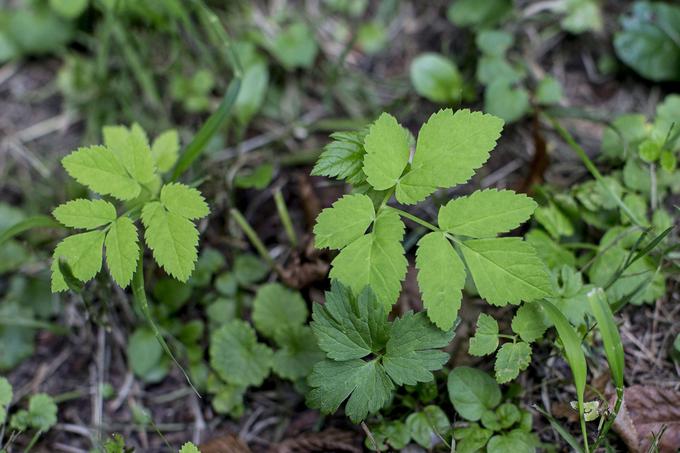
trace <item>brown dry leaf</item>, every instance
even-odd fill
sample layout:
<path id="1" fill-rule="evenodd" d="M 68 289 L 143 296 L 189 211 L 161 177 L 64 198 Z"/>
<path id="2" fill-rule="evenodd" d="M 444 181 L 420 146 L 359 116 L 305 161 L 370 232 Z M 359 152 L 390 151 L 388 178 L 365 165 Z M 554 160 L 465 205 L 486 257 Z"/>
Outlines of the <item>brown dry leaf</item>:
<path id="1" fill-rule="evenodd" d="M 251 453 L 251 451 L 247 445 L 237 437 L 232 434 L 227 434 L 215 438 L 199 446 L 200 453 Z"/>
<path id="2" fill-rule="evenodd" d="M 271 447 L 270 453 L 296 453 L 319 452 L 339 452 L 360 453 L 362 450 L 359 445 L 360 438 L 353 432 L 330 428 L 320 432 L 313 432 L 305 433 L 295 437 L 287 439 L 280 443 Z"/>
<path id="3" fill-rule="evenodd" d="M 624 389 L 624 403 L 614 423 L 614 429 L 622 438 L 632 452 L 648 452 L 653 434 L 658 434 L 665 425 L 665 431 L 659 443 L 659 452 L 664 453 L 676 453 L 680 448 L 680 391 L 670 388 L 642 385 L 635 385 Z"/>

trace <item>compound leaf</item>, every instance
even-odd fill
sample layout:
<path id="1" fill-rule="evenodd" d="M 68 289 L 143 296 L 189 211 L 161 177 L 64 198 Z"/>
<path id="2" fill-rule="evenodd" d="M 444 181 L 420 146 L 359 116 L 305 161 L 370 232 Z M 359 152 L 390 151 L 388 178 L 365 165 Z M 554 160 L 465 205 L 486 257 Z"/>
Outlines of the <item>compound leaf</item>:
<path id="1" fill-rule="evenodd" d="M 533 200 L 525 195 L 506 190 L 489 189 L 475 192 L 469 196 L 461 197 L 452 200 L 440 208 L 438 217 L 439 227 L 450 233 L 477 238 L 493 237 L 497 234 L 512 230 L 528 219 L 534 211 L 537 205 Z"/>
<path id="2" fill-rule="evenodd" d="M 66 291 L 68 287 L 59 268 L 59 259 L 64 258 L 70 267 L 73 274 L 78 280 L 85 282 L 95 277 L 97 273 L 101 270 L 102 260 L 102 252 L 105 236 L 105 232 L 97 230 L 78 234 L 70 236 L 62 240 L 55 248 L 51 267 L 52 271 L 52 292 Z"/>
<path id="3" fill-rule="evenodd" d="M 260 386 L 269 373 L 272 362 L 273 352 L 266 346 L 257 342 L 255 330 L 245 322 L 240 320 L 232 320 L 212 334 L 210 345 L 210 362 L 212 367 L 221 378 L 229 383 L 242 386 Z"/>
<path id="4" fill-rule="evenodd" d="M 466 276 L 463 264 L 448 239 L 441 232 L 431 232 L 419 240 L 416 258 L 416 267 L 418 271 L 417 279 L 422 295 L 423 304 L 431 321 L 443 330 L 451 329 L 455 321 L 461 304 L 462 294 Z"/>
<path id="5" fill-rule="evenodd" d="M 95 192 L 104 195 L 110 195 L 121 200 L 129 200 L 138 196 L 141 189 L 140 185 L 130 176 L 111 150 L 102 146 L 92 146 L 80 148 L 63 158 L 62 163 L 69 175 L 82 184 L 88 187 Z"/>
<path id="6" fill-rule="evenodd" d="M 414 157 L 409 171 L 400 179 L 396 192 L 396 198 L 401 203 L 412 204 L 422 200 L 438 188 L 448 188 L 466 182 L 473 175 L 475 170 L 484 164 L 495 145 L 503 126 L 503 121 L 499 118 L 479 112 L 472 112 L 467 109 L 459 110 L 454 113 L 450 108 L 434 113 L 422 127 L 419 133 Z"/>
<path id="7" fill-rule="evenodd" d="M 336 249 L 344 247 L 363 235 L 375 218 L 375 212 L 372 201 L 368 196 L 360 194 L 346 195 L 335 202 L 331 208 L 326 208 L 319 214 L 314 230 L 316 248 L 322 248 L 326 247 Z"/>
<path id="8" fill-rule="evenodd" d="M 409 145 L 409 132 L 401 126 L 393 116 L 383 113 L 371 126 L 364 142 L 366 153 L 363 170 L 367 177 L 369 184 L 378 190 L 384 190 L 395 186 L 408 162 L 410 154 Z"/>
<path id="9" fill-rule="evenodd" d="M 478 239 L 461 242 L 461 249 L 467 265 L 480 295 L 491 304 L 501 306 L 508 303 L 517 304 L 521 301 L 530 301 L 552 295 L 552 286 L 545 266 L 536 254 L 535 250 L 520 238 L 509 237 L 505 238 Z"/>
<path id="10" fill-rule="evenodd" d="M 470 338 L 469 349 L 469 353 L 474 356 L 482 356 L 493 353 L 497 349 L 499 342 L 498 333 L 499 335 L 499 328 L 498 323 L 495 318 L 485 313 L 481 313 L 478 318 L 476 325 L 476 331 L 474 336 Z"/>
<path id="11" fill-rule="evenodd" d="M 105 240 L 106 254 L 106 258 L 110 274 L 119 286 L 123 288 L 127 287 L 131 280 L 135 270 L 139 256 L 138 234 L 136 227 L 130 218 L 123 216 L 112 223 Z"/>
<path id="12" fill-rule="evenodd" d="M 506 383 L 516 378 L 519 374 L 519 372 L 526 369 L 530 363 L 532 350 L 529 344 L 525 342 L 517 342 L 513 343 L 506 343 L 502 345 L 497 354 L 495 366 L 496 380 L 500 383 Z"/>
<path id="13" fill-rule="evenodd" d="M 104 200 L 98 199 L 94 200 L 82 199 L 76 199 L 63 204 L 57 207 L 53 212 L 54 217 L 61 223 L 67 227 L 76 228 L 91 229 L 106 225 L 112 222 L 116 219 L 116 209 L 112 204 Z"/>
<path id="14" fill-rule="evenodd" d="M 180 183 L 171 183 L 163 186 L 160 195 L 160 201 L 167 210 L 171 212 L 187 219 L 194 220 L 202 218 L 209 214 L 210 210 L 201 193 L 196 189 Z"/>

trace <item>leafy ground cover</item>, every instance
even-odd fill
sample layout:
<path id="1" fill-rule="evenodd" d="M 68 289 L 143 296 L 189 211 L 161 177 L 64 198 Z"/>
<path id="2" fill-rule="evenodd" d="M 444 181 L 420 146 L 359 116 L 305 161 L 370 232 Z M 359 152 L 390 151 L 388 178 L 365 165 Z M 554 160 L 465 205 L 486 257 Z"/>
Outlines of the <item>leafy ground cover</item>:
<path id="1" fill-rule="evenodd" d="M 571 0 L 549 2 L 345 0 L 254 2 L 85 0 L 16 0 L 0 12 L 0 451 L 129 452 L 451 451 L 464 452 L 604 451 L 675 452 L 680 448 L 680 340 L 678 220 L 680 129 L 680 7 L 670 2 Z"/>

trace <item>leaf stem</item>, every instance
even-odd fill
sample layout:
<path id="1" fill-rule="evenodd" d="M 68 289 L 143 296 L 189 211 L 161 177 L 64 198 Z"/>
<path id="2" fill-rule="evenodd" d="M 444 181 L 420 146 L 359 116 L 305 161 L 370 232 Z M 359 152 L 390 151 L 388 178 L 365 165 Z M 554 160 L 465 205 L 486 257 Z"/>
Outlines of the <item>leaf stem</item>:
<path id="1" fill-rule="evenodd" d="M 290 241 L 293 248 L 297 247 L 298 241 L 296 233 L 286 204 L 280 189 L 276 189 L 273 195 L 278 213 L 282 223 L 285 231 Z"/>
<path id="2" fill-rule="evenodd" d="M 400 215 L 412 221 L 433 231 L 438 232 L 444 232 L 440 228 L 418 217 L 403 210 L 393 207 L 389 207 Z"/>

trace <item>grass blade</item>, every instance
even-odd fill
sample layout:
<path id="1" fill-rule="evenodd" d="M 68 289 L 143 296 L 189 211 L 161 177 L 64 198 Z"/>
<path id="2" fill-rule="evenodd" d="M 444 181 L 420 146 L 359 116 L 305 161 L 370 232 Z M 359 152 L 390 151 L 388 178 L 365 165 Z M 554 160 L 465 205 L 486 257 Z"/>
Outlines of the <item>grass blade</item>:
<path id="1" fill-rule="evenodd" d="M 17 223 L 0 233 L 0 246 L 9 240 L 26 231 L 35 228 L 57 228 L 55 227 L 63 228 L 63 226 L 50 217 L 41 215 L 37 215 L 26 219 Z"/>
<path id="2" fill-rule="evenodd" d="M 564 427 L 549 413 L 545 410 L 539 407 L 534 405 L 533 407 L 540 413 L 547 418 L 550 424 L 557 432 L 570 446 L 576 453 L 583 453 L 583 450 L 580 445 L 577 439 L 573 437 L 569 431 Z"/>

